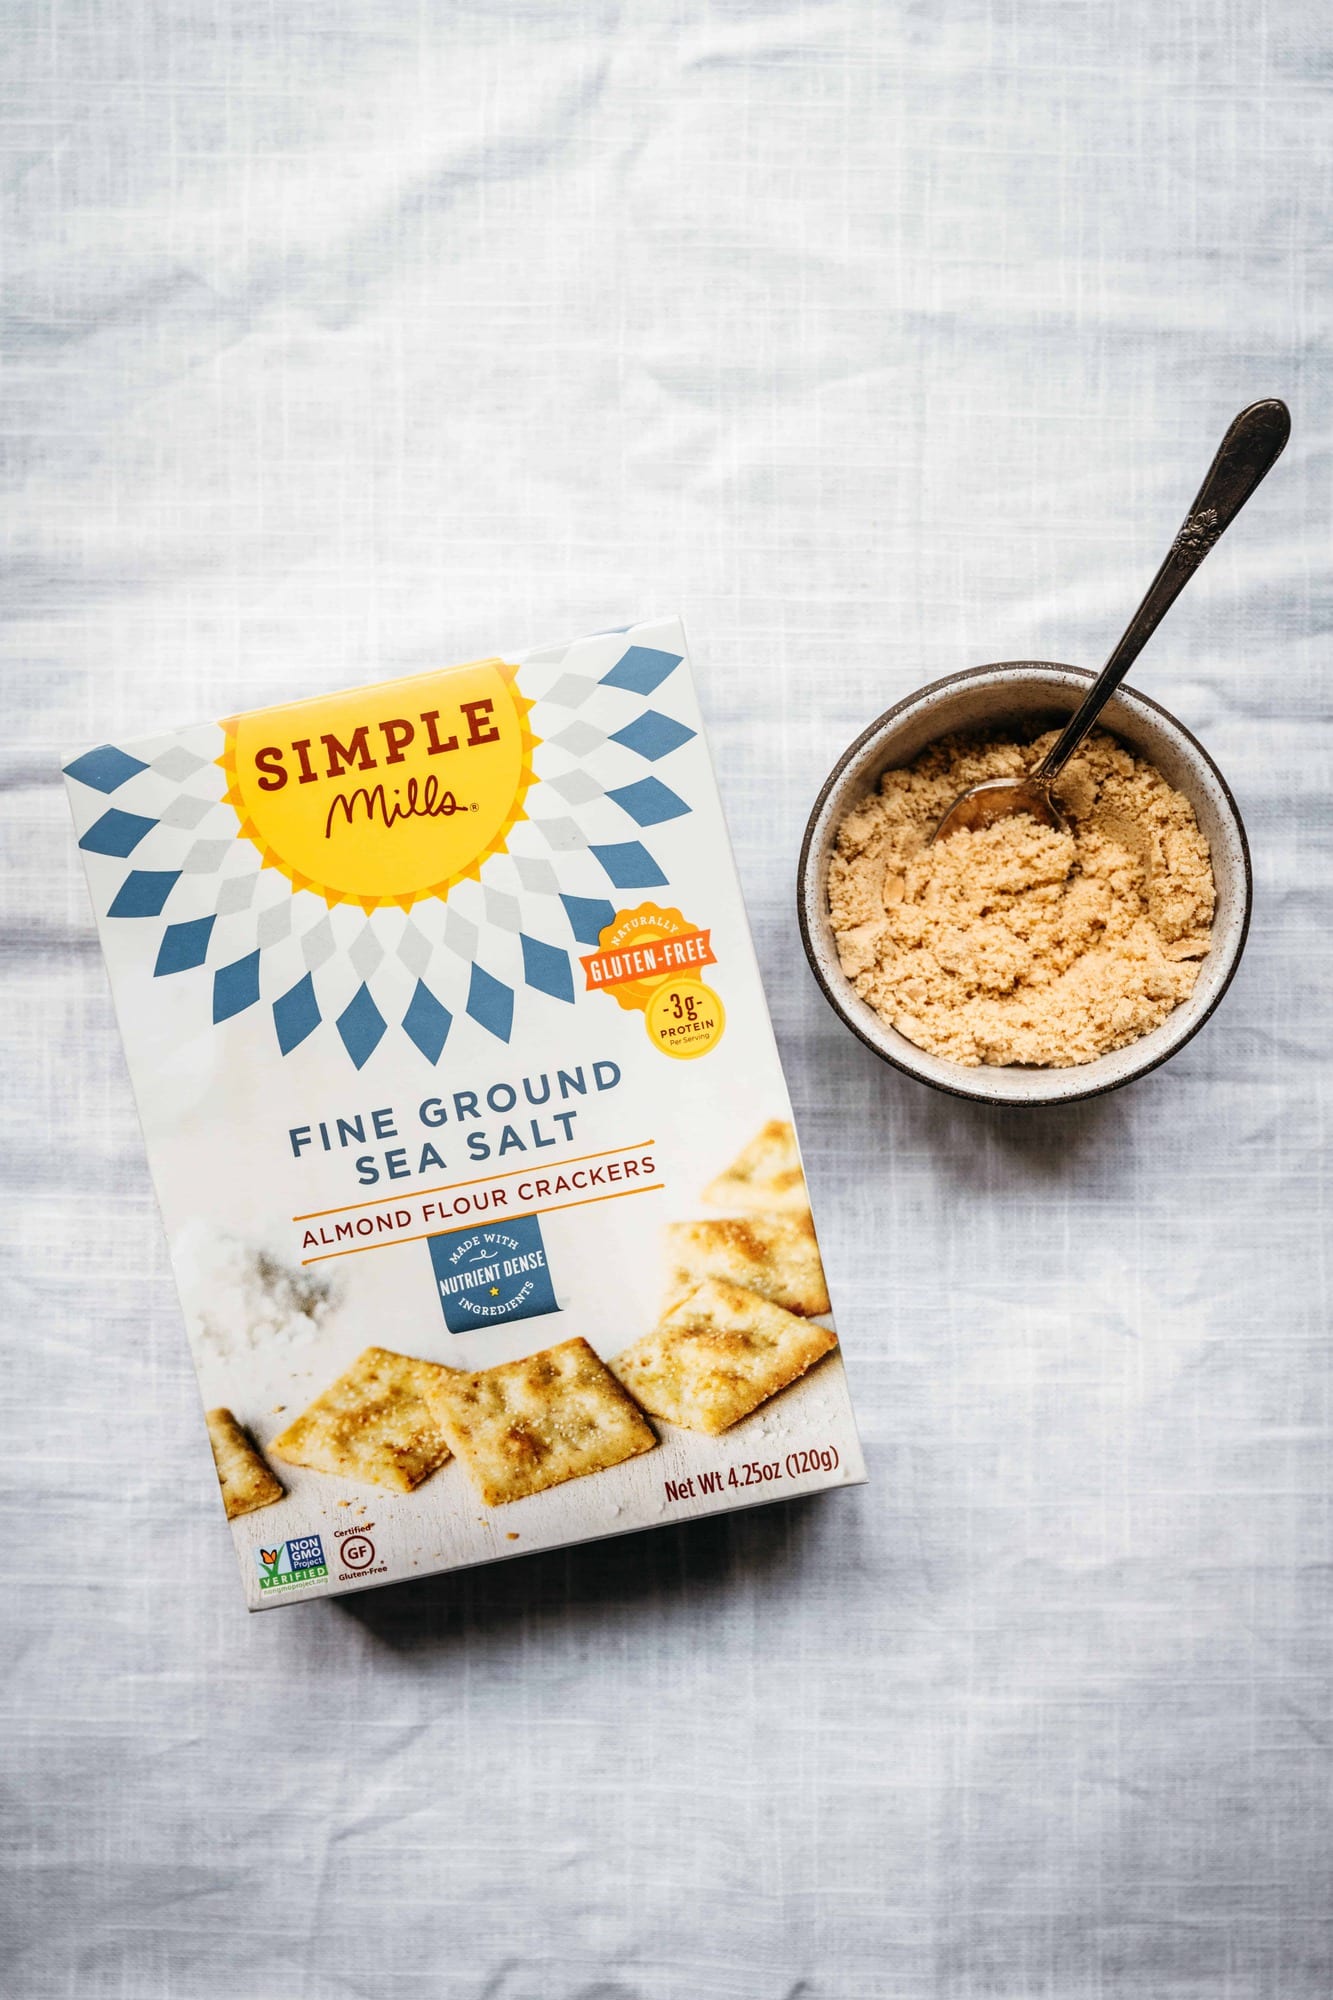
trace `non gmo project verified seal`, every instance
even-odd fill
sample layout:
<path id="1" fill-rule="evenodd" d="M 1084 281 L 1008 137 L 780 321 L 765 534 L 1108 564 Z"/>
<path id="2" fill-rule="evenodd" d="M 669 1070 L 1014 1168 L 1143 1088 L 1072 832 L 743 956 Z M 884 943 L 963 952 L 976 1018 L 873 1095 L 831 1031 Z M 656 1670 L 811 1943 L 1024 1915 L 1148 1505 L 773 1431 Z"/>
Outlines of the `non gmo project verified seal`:
<path id="1" fill-rule="evenodd" d="M 328 1571 L 320 1535 L 315 1534 L 287 1539 L 272 1549 L 261 1547 L 254 1551 L 261 1591 L 301 1586 L 327 1577 Z"/>
<path id="2" fill-rule="evenodd" d="M 554 1295 L 538 1218 L 530 1215 L 501 1225 L 471 1228 L 429 1237 L 428 1242 L 435 1279 L 447 1327 L 454 1333 L 559 1310 Z"/>

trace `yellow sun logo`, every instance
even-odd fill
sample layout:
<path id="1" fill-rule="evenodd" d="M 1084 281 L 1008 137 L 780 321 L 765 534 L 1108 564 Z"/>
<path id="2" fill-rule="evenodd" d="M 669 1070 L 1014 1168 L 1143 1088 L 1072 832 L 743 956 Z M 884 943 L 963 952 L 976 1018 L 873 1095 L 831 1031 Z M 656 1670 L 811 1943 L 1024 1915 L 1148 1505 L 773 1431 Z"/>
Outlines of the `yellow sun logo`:
<path id="1" fill-rule="evenodd" d="M 497 658 L 442 671 L 243 715 L 224 722 L 224 748 L 218 762 L 227 779 L 226 799 L 265 867 L 280 870 L 296 889 L 309 889 L 330 904 L 353 903 L 366 910 L 445 897 L 458 881 L 477 878 L 490 855 L 505 851 L 512 828 L 526 816 L 525 798 L 535 779 L 533 760 L 539 742 L 526 721 L 532 705 L 518 689 L 516 667 Z"/>

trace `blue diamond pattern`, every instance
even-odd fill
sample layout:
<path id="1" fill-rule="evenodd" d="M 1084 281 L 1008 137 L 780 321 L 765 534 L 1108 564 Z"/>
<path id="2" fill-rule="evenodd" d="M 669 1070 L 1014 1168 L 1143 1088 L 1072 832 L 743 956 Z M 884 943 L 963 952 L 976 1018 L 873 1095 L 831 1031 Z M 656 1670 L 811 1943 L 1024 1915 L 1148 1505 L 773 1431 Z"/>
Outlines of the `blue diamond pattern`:
<path id="1" fill-rule="evenodd" d="M 604 899 L 593 899 L 561 894 L 560 899 L 565 908 L 575 941 L 592 946 L 599 946 L 602 931 L 613 922 L 616 914 L 615 905 Z"/>
<path id="2" fill-rule="evenodd" d="M 695 732 L 673 719 L 650 709 L 611 735 L 610 740 L 620 744 L 650 761 L 657 761 L 694 737 Z"/>
<path id="3" fill-rule="evenodd" d="M 158 822 L 154 819 L 112 808 L 102 815 L 84 834 L 78 843 L 79 849 L 98 854 L 126 858 Z"/>
<path id="4" fill-rule="evenodd" d="M 601 685 L 619 688 L 644 696 L 651 695 L 680 663 L 682 657 L 657 649 L 635 645 L 630 647 L 616 665 L 601 680 Z"/>
<path id="5" fill-rule="evenodd" d="M 691 807 L 672 790 L 656 778 L 650 776 L 629 785 L 611 790 L 607 793 L 639 826 L 651 826 L 688 814 Z"/>
<path id="6" fill-rule="evenodd" d="M 525 979 L 528 986 L 570 1003 L 574 1001 L 573 975 L 568 956 L 565 951 L 520 933 Z"/>
<path id="7" fill-rule="evenodd" d="M 358 1069 L 364 1066 L 384 1035 L 387 1024 L 371 996 L 364 981 L 337 1021 L 337 1029 L 350 1057 Z"/>
<path id="8" fill-rule="evenodd" d="M 467 1014 L 503 1042 L 508 1042 L 512 1026 L 514 995 L 510 987 L 494 978 L 474 963 L 472 967 L 467 1006 Z"/>
<path id="9" fill-rule="evenodd" d="M 205 961 L 215 916 L 208 915 L 199 919 L 169 925 L 163 933 L 154 969 L 154 977 L 160 977 L 201 966 Z"/>
<path id="10" fill-rule="evenodd" d="M 182 871 L 149 871 L 133 870 L 126 878 L 108 910 L 108 916 L 120 918 L 143 918 L 160 914 Z"/>
<path id="11" fill-rule="evenodd" d="M 682 656 L 658 648 L 631 644 L 598 683 L 590 679 L 582 685 L 616 688 L 642 698 L 643 709 L 607 739 L 652 764 L 696 738 L 694 729 L 645 703 L 682 662 Z M 576 844 L 594 856 L 616 892 L 665 888 L 669 878 L 640 839 L 591 845 L 581 833 Z M 283 1056 L 302 1045 L 325 1020 L 316 988 L 317 969 L 307 955 L 311 970 L 271 1003 L 275 1032 Z M 575 998 L 574 953 L 519 930 L 524 986 L 573 1005 Z M 158 978 L 207 966 L 217 919 L 209 915 L 163 927 L 153 971 Z M 440 1062 L 456 1016 L 419 976 L 400 1025 L 429 1063 Z M 260 1000 L 262 946 L 211 972 L 213 1020 L 221 1023 L 255 1006 Z M 647 829 L 690 813 L 687 800 L 652 774 L 607 792 L 637 827 Z M 517 997 L 513 986 L 471 963 L 466 1014 L 502 1042 L 510 1041 Z M 358 1070 L 366 1065 L 389 1027 L 365 979 L 336 1021 L 339 1037 Z M 145 770 L 165 768 L 162 759 L 149 764 L 109 743 L 77 757 L 64 771 L 69 778 L 108 795 Z M 107 911 L 114 918 L 160 917 L 183 871 L 130 869 Z M 84 851 L 127 859 L 161 820 L 109 806 L 79 839 Z M 559 893 L 574 942 L 594 948 L 615 917 L 617 903 L 606 898 Z M 548 874 L 545 891 L 558 890 L 549 862 L 540 865 Z M 573 835 L 574 822 L 558 822 Z M 523 880 L 535 892 L 544 885 Z"/>
<path id="12" fill-rule="evenodd" d="M 148 768 L 144 762 L 111 745 L 106 744 L 84 753 L 63 769 L 66 775 L 105 794 L 112 792 L 134 775 Z"/>
<path id="13" fill-rule="evenodd" d="M 256 950 L 239 959 L 218 969 L 214 975 L 212 1015 L 215 1024 L 232 1017 L 254 1004 L 259 999 L 259 972 L 260 952 Z"/>
<path id="14" fill-rule="evenodd" d="M 273 1003 L 272 1012 L 280 1050 L 284 1056 L 306 1039 L 320 1023 L 322 1018 L 314 988 L 313 977 L 308 973 Z"/>
<path id="15" fill-rule="evenodd" d="M 627 889 L 663 886 L 668 880 L 641 842 L 630 842 L 611 845 L 592 845 L 590 849 L 617 889 Z"/>
<path id="16" fill-rule="evenodd" d="M 418 981 L 402 1025 L 407 1035 L 432 1064 L 437 1063 L 452 1024 L 452 1016 L 422 980 Z"/>

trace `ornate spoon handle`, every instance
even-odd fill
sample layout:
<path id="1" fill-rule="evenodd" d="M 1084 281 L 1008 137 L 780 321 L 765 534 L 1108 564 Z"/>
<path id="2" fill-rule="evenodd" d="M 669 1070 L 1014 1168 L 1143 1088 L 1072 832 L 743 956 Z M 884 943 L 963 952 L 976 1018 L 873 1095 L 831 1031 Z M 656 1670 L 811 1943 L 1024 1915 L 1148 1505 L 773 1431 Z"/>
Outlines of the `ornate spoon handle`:
<path id="1" fill-rule="evenodd" d="M 1032 774 L 1033 781 L 1044 786 L 1052 782 L 1087 733 L 1189 578 L 1244 506 L 1278 458 L 1290 435 L 1290 416 L 1286 405 L 1278 399 L 1265 399 L 1246 408 L 1231 422 L 1199 491 L 1167 555 L 1107 663 L 1046 757 Z"/>

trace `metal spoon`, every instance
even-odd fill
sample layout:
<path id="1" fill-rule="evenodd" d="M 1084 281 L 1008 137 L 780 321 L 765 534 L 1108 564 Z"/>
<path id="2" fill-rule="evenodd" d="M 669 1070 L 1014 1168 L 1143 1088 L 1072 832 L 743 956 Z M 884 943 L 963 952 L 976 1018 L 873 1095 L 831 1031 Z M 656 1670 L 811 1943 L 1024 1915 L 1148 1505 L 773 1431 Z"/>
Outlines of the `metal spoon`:
<path id="1" fill-rule="evenodd" d="M 1275 398 L 1254 403 L 1234 418 L 1171 548 L 1115 649 L 1081 704 L 1041 763 L 1028 776 L 990 779 L 967 788 L 946 811 L 931 834 L 932 842 L 963 829 L 978 831 L 1011 814 L 1025 813 L 1062 832 L 1069 827 L 1052 794 L 1054 783 L 1186 583 L 1272 467 L 1289 439 L 1290 417 L 1286 404 Z"/>

